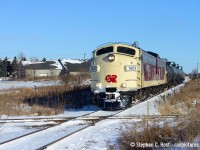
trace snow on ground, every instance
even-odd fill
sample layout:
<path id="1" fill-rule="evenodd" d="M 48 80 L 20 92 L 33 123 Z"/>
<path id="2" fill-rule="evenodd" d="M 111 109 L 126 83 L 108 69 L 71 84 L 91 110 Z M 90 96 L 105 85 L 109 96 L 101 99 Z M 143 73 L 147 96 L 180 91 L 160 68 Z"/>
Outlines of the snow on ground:
<path id="1" fill-rule="evenodd" d="M 52 119 L 50 118 L 55 118 L 74 117 L 82 116 L 93 112 L 98 110 L 100 109 L 95 106 L 89 105 L 79 109 L 65 109 L 65 112 L 62 114 L 50 116 L 23 116 L 10 116 L 4 115 L 0 116 L 0 121 L 8 119 L 25 119 L 29 119 L 29 121 L 27 120 L 23 123 L 0 123 L 0 143 L 13 138 L 18 137 L 25 134 L 41 129 L 47 126 L 53 125 L 56 123 L 52 121 L 47 121 L 41 122 L 43 121 L 38 120 L 38 122 L 34 121 L 35 122 L 28 122 L 31 121 L 31 118 L 47 118 Z M 18 149 L 18 148 L 13 148 L 17 145 L 19 147 L 19 150 L 22 148 L 23 149 L 35 149 L 35 148 L 40 146 L 45 142 L 53 141 L 54 140 L 61 136 L 68 134 L 78 129 L 82 128 L 86 126 L 86 123 L 82 121 L 78 120 L 76 121 L 68 122 L 65 127 L 65 125 L 64 125 L 63 129 L 59 127 L 58 128 L 59 131 L 55 133 L 49 131 L 49 135 L 47 136 L 53 136 L 53 138 L 46 140 L 43 136 L 42 142 L 39 141 L 34 144 L 36 144 L 34 147 L 30 145 L 30 147 L 27 145 L 21 144 L 24 142 L 23 141 L 18 145 L 17 143 L 11 143 L 9 147 L 5 146 L 6 144 L 3 146 L 0 145 L 0 149 L 13 149 L 11 148 Z M 63 130 L 68 130 L 65 132 L 61 133 L 62 131 Z M 42 136 L 43 135 L 39 134 L 38 137 Z M 33 139 L 29 139 L 35 141 L 35 137 Z"/>
<path id="2" fill-rule="evenodd" d="M 0 77 L 0 81 L 7 81 L 11 79 L 8 77 Z"/>
<path id="3" fill-rule="evenodd" d="M 95 124 L 95 126 L 92 126 L 73 135 L 60 141 L 53 145 L 47 148 L 47 150 L 63 149 L 74 150 L 89 150 L 87 149 L 94 150 L 107 150 L 109 145 L 113 145 L 114 144 L 116 139 L 120 137 L 121 132 L 122 128 L 125 128 L 127 123 L 130 123 L 134 121 L 132 120 L 121 120 L 118 119 L 114 120 L 110 120 L 112 121 L 106 120 L 104 120 Z"/>
<path id="4" fill-rule="evenodd" d="M 164 93 L 158 95 L 148 100 L 138 104 L 130 108 L 131 109 L 126 109 L 126 110 L 119 114 L 116 115 L 119 116 L 123 116 L 140 115 L 160 115 L 160 114 L 157 108 L 159 101 L 162 101 L 162 97 L 165 97 L 165 95 L 171 94 L 175 91 L 176 91 L 185 85 L 183 84 L 180 85 L 174 88 L 168 90 Z"/>
<path id="5" fill-rule="evenodd" d="M 113 115 L 120 112 L 121 110 L 112 111 L 108 110 L 110 111 L 102 110 L 101 110 L 99 111 L 91 114 L 88 116 L 108 116 Z"/>
<path id="6" fill-rule="evenodd" d="M 137 119 L 133 119 L 129 120 L 125 119 L 107 119 L 97 123 L 93 126 L 88 127 L 88 128 L 78 132 L 62 140 L 47 148 L 48 149 L 64 149 L 77 150 L 81 149 L 86 150 L 100 150 L 98 149 L 104 150 L 108 149 L 108 145 L 114 145 L 117 147 L 114 149 L 119 149 L 118 144 L 117 146 L 117 141 L 123 129 L 131 125 L 135 122 L 140 121 Z M 0 145 L 0 149 L 34 149 L 38 148 L 38 147 L 74 131 L 88 126 L 89 125 L 80 120 L 72 120 L 60 125 L 60 126 L 55 129 L 49 129 L 49 133 L 39 133 L 33 136 L 21 139 L 17 141 L 10 142 L 9 144 Z M 161 101 L 161 96 L 165 96 L 162 94 L 143 102 L 128 109 L 116 115 L 117 116 L 145 115 L 147 114 L 147 105 L 149 105 L 149 109 L 148 114 L 151 115 L 158 115 L 159 113 L 157 109 L 157 101 Z M 94 107 L 89 106 L 82 109 L 77 110 L 73 109 L 66 109 L 65 113 L 57 116 L 72 116 L 74 117 L 83 115 L 89 113 L 98 109 Z M 7 124 L 0 124 L 0 134 L 6 133 L 9 134 L 9 130 L 19 131 L 9 135 L 14 137 L 18 132 L 26 132 L 22 129 L 19 129 L 19 124 L 15 126 L 14 123 L 12 126 Z M 98 111 L 90 116 L 96 116 L 101 115 L 108 114 L 108 112 L 104 111 Z M 166 90 L 166 94 L 173 92 L 175 89 L 167 91 Z M 185 84 L 182 84 L 176 87 L 177 90 Z M 7 137 L 0 136 L 4 141 Z M 110 110 L 109 114 L 113 114 L 115 112 Z M 101 114 L 98 112 L 102 112 Z"/>
<path id="7" fill-rule="evenodd" d="M 53 125 L 56 123 L 51 121 L 47 122 L 32 122 L 16 123 L 8 123 L 0 124 L 0 143 L 1 143 L 10 139 L 33 132 L 41 129 L 45 127 L 46 126 Z"/>
<path id="8" fill-rule="evenodd" d="M 128 120 L 124 119 L 122 120 L 116 119 L 114 120 L 110 119 L 106 119 L 88 128 L 84 130 L 74 134 L 47 148 L 51 150 L 56 149 L 61 149 L 80 150 L 78 149 L 87 150 L 99 150 L 99 149 L 103 150 L 107 150 L 109 145 L 116 145 L 115 149 L 119 149 L 119 148 L 117 144 L 117 139 L 119 138 L 123 128 L 127 127 L 136 122 L 138 122 L 138 119 L 133 120 Z M 157 106 L 155 102 L 161 100 L 161 95 L 162 97 L 165 93 L 154 97 L 150 99 L 132 107 L 116 115 L 118 116 L 122 116 L 141 115 L 146 115 L 147 113 L 147 105 L 149 102 L 149 115 L 159 115 L 159 113 L 156 106 Z M 177 90 L 185 84 L 182 84 L 170 90 L 166 91 L 166 94 L 171 93 L 175 90 Z M 89 116 L 96 116 L 100 115 L 98 111 L 97 113 L 92 114 Z M 106 111 L 102 114 L 107 114 Z M 110 111 L 111 115 L 114 112 Z"/>
<path id="9" fill-rule="evenodd" d="M 85 127 L 89 125 L 85 122 L 80 120 L 73 120 L 61 124 L 55 127 L 51 128 L 49 128 L 46 130 L 21 138 L 11 142 L 0 145 L 0 149 L 3 150 L 13 150 L 11 149 L 19 150 L 23 150 L 21 149 L 27 150 L 36 149 L 41 147 L 62 137 L 75 131 Z"/>
<path id="10" fill-rule="evenodd" d="M 101 110 L 97 107 L 92 105 L 89 105 L 85 106 L 81 107 L 83 108 L 77 109 L 73 109 L 75 108 L 71 109 L 73 108 L 65 109 L 64 116 L 67 117 L 77 117 L 92 113 L 93 112 L 99 110 Z"/>
<path id="11" fill-rule="evenodd" d="M 10 116 L 4 115 L 0 116 L 0 119 L 4 119 L 2 120 L 9 119 L 22 119 L 37 118 L 50 118 L 48 119 L 55 118 L 59 118 L 57 119 L 62 118 L 73 117 L 77 117 L 92 113 L 93 112 L 100 110 L 101 109 L 97 107 L 92 105 L 86 105 L 79 109 L 71 108 L 65 108 L 64 112 L 65 113 L 56 115 L 48 116 Z"/>
<path id="12" fill-rule="evenodd" d="M 11 89 L 24 87 L 29 88 L 34 88 L 36 85 L 36 87 L 41 86 L 45 86 L 58 85 L 62 83 L 59 81 L 42 81 L 38 82 L 30 81 L 1 81 L 0 79 L 0 90 Z"/>

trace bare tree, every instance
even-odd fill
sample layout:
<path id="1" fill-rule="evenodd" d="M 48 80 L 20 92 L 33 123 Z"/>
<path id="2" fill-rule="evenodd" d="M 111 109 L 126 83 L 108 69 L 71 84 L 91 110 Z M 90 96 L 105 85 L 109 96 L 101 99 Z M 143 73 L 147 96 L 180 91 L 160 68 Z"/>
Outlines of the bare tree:
<path id="1" fill-rule="evenodd" d="M 25 61 L 26 59 L 26 58 L 23 52 L 20 52 L 18 56 L 18 59 L 21 61 Z"/>

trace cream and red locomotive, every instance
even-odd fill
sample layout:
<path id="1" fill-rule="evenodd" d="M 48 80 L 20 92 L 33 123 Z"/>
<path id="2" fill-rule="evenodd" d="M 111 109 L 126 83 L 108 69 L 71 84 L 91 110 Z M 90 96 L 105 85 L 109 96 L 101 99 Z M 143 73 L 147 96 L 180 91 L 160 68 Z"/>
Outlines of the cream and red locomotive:
<path id="1" fill-rule="evenodd" d="M 148 52 L 143 50 L 137 46 L 137 43 L 132 44 L 114 43 L 99 46 L 93 53 L 93 57 L 91 63 L 90 69 L 91 75 L 91 89 L 94 96 L 94 101 L 98 103 L 100 107 L 107 108 L 125 108 L 130 106 L 132 102 L 138 99 L 143 99 L 149 95 L 157 93 L 161 91 L 165 88 L 177 84 L 181 83 L 183 80 L 184 73 L 180 67 L 173 62 L 169 62 L 165 59 L 161 59 L 158 54 L 152 52 Z"/>

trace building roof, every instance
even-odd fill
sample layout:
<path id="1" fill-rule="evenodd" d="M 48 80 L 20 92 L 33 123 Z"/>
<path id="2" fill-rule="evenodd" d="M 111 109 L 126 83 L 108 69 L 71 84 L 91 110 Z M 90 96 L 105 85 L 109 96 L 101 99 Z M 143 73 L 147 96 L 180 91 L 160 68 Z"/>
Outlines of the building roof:
<path id="1" fill-rule="evenodd" d="M 63 68 L 58 68 L 56 67 L 58 66 L 52 65 L 56 63 L 53 61 L 47 61 L 45 62 L 31 63 L 27 64 L 23 63 L 23 65 L 25 68 L 26 69 L 42 70 L 51 69 L 60 69 L 60 70 Z"/>
<path id="2" fill-rule="evenodd" d="M 70 72 L 89 72 L 89 68 L 91 63 L 90 59 L 89 61 L 70 60 L 70 61 L 65 59 L 64 60 L 56 61 L 37 62 L 23 61 L 22 64 L 25 68 L 26 69 L 42 70 L 55 69 L 62 70 L 64 65 L 65 68 L 63 69 L 67 69 Z M 60 63 L 61 61 L 62 65 Z"/>

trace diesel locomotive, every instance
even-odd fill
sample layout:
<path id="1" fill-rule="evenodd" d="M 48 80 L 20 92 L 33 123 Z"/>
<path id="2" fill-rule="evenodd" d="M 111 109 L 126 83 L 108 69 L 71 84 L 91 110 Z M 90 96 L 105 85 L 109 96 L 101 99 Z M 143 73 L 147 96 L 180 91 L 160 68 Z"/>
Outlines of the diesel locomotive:
<path id="1" fill-rule="evenodd" d="M 91 75 L 91 89 L 93 94 L 94 100 L 100 107 L 106 108 L 126 108 L 131 106 L 132 102 L 138 100 L 144 99 L 149 96 L 162 91 L 166 88 L 174 86 L 181 83 L 184 79 L 184 73 L 181 67 L 173 62 L 170 62 L 165 59 L 159 57 L 159 55 L 153 52 L 142 50 L 138 45 L 136 41 L 134 44 L 118 43 L 111 43 L 102 45 L 98 47 L 93 52 L 93 57 L 91 63 L 90 69 Z"/>

